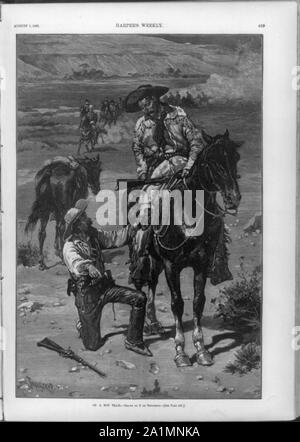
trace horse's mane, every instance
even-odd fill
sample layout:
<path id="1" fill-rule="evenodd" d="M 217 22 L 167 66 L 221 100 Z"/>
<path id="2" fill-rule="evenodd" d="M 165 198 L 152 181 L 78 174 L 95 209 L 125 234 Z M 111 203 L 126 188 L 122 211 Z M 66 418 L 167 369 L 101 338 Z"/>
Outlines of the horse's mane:
<path id="1" fill-rule="evenodd" d="M 99 153 L 93 152 L 89 152 L 75 158 L 74 158 L 78 163 L 82 165 L 89 164 L 93 164 L 93 162 L 98 163 L 99 165 L 101 164 L 100 160 Z"/>
<path id="2" fill-rule="evenodd" d="M 219 139 L 224 141 L 225 134 L 218 134 L 214 136 L 210 136 L 203 131 L 202 130 L 202 134 L 205 134 L 204 143 L 205 141 L 204 147 L 201 151 L 197 157 L 195 162 L 192 167 L 191 171 L 191 175 L 192 175 L 198 170 L 199 166 L 204 164 L 203 163 L 208 163 L 208 156 L 215 146 L 216 148 L 218 144 Z M 233 153 L 233 151 L 237 152 L 238 148 L 244 143 L 242 142 L 236 142 L 232 140 L 230 140 L 230 148 Z M 218 161 L 218 158 L 216 154 L 216 156 L 213 160 Z M 228 136 L 229 138 L 229 134 L 228 132 Z"/>
<path id="3" fill-rule="evenodd" d="M 62 160 L 61 161 L 57 160 L 57 161 L 51 163 L 45 164 L 39 169 L 35 176 L 36 190 L 38 192 L 42 184 L 49 180 L 55 171 L 55 169 L 59 169 L 59 175 L 63 175 L 65 173 L 67 177 L 72 171 L 74 172 L 73 176 L 74 176 L 76 183 L 76 187 L 82 186 L 86 187 L 86 175 L 83 170 L 80 163 L 78 161 L 78 167 L 73 167 Z"/>

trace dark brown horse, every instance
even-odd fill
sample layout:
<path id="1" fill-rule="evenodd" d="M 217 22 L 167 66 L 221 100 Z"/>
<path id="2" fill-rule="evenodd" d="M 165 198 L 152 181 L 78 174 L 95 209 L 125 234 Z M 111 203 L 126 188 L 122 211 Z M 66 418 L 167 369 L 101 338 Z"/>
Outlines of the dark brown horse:
<path id="1" fill-rule="evenodd" d="M 46 228 L 50 215 L 56 220 L 55 250 L 57 255 L 62 259 L 63 237 L 65 226 L 64 216 L 69 209 L 74 206 L 77 200 L 88 197 L 88 186 L 93 193 L 97 194 L 100 189 L 99 179 L 101 170 L 101 163 L 99 155 L 91 154 L 89 156 L 79 157 L 75 159 L 75 165 L 73 166 L 66 161 L 54 161 L 43 167 L 37 172 L 35 179 L 35 189 L 36 197 L 25 227 L 25 232 L 33 231 L 38 221 L 40 221 L 39 238 L 39 253 L 40 251 L 39 266 L 40 270 L 46 269 L 43 252 L 43 247 L 46 236 Z"/>
<path id="2" fill-rule="evenodd" d="M 194 191 L 204 189 L 204 232 L 199 236 L 186 236 L 186 226 L 170 224 L 152 236 L 150 243 L 151 264 L 154 274 L 152 282 L 148 284 L 149 288 L 146 324 L 147 322 L 147 331 L 162 333 L 161 325 L 156 318 L 154 300 L 159 273 L 164 269 L 166 278 L 171 294 L 171 308 L 174 316 L 176 332 L 175 339 L 175 362 L 178 367 L 182 367 L 191 365 L 190 359 L 184 350 L 185 342 L 182 319 L 184 304 L 181 293 L 180 280 L 180 272 L 187 267 L 192 267 L 194 271 L 193 330 L 193 342 L 196 349 L 196 361 L 202 365 L 211 365 L 213 361 L 209 352 L 205 349 L 201 323 L 205 302 L 205 286 L 209 271 L 215 264 L 215 260 L 219 258 L 216 252 L 219 246 L 220 229 L 224 228 L 224 217 L 225 213 L 235 214 L 239 205 L 241 197 L 238 184 L 237 164 L 240 157 L 237 149 L 243 143 L 236 143 L 229 138 L 229 133 L 226 129 L 225 134 L 212 137 L 203 131 L 203 136 L 207 145 L 194 164 L 188 177 L 184 180 L 178 179 L 172 189 L 177 189 L 183 193 L 187 189 Z M 216 201 L 217 191 L 222 195 L 224 209 L 220 208 Z M 215 275 L 214 284 L 218 283 L 218 276 Z M 225 243 L 220 245 L 225 248 Z"/>

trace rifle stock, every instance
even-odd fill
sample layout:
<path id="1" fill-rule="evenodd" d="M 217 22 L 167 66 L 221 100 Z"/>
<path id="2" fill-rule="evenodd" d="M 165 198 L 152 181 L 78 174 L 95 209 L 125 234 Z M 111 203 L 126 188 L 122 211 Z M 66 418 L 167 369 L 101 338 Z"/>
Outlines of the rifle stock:
<path id="1" fill-rule="evenodd" d="M 64 353 L 65 351 L 63 348 L 53 341 L 46 337 L 41 342 L 40 340 L 37 344 L 37 346 L 47 348 L 47 349 L 61 353 Z"/>
<path id="2" fill-rule="evenodd" d="M 47 337 L 37 343 L 37 346 L 46 348 L 47 349 L 57 352 L 60 356 L 71 359 L 85 366 L 86 366 L 95 372 L 102 377 L 106 377 L 106 374 L 101 371 L 86 361 L 81 357 L 76 354 L 69 347 L 67 350 L 62 347 Z"/>
<path id="3" fill-rule="evenodd" d="M 126 182 L 128 188 L 129 187 L 143 187 L 144 185 L 157 184 L 161 184 L 166 182 L 166 179 L 159 178 L 161 179 L 147 179 L 143 180 L 135 179 L 117 179 L 116 190 L 120 190 L 119 189 L 120 182 Z"/>

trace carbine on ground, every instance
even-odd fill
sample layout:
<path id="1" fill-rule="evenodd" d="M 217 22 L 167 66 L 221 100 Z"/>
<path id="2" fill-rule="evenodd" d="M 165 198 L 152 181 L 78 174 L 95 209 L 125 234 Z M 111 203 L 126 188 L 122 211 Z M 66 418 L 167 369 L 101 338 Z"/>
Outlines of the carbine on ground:
<path id="1" fill-rule="evenodd" d="M 84 366 L 88 367 L 99 375 L 105 378 L 106 374 L 101 371 L 94 366 L 87 362 L 82 358 L 73 352 L 71 348 L 65 349 L 50 339 L 46 337 L 41 341 L 37 343 L 37 346 L 46 348 L 53 351 L 57 352 L 62 357 L 71 359 L 79 363 Z"/>

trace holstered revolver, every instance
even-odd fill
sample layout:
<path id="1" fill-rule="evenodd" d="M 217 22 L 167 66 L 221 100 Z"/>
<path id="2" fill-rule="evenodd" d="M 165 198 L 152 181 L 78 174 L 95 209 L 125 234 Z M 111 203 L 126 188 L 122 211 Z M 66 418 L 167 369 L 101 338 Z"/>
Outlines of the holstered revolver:
<path id="1" fill-rule="evenodd" d="M 70 296 L 72 295 L 70 294 L 76 295 L 77 289 L 75 281 L 73 279 L 69 278 L 68 280 L 67 287 L 67 295 Z"/>

